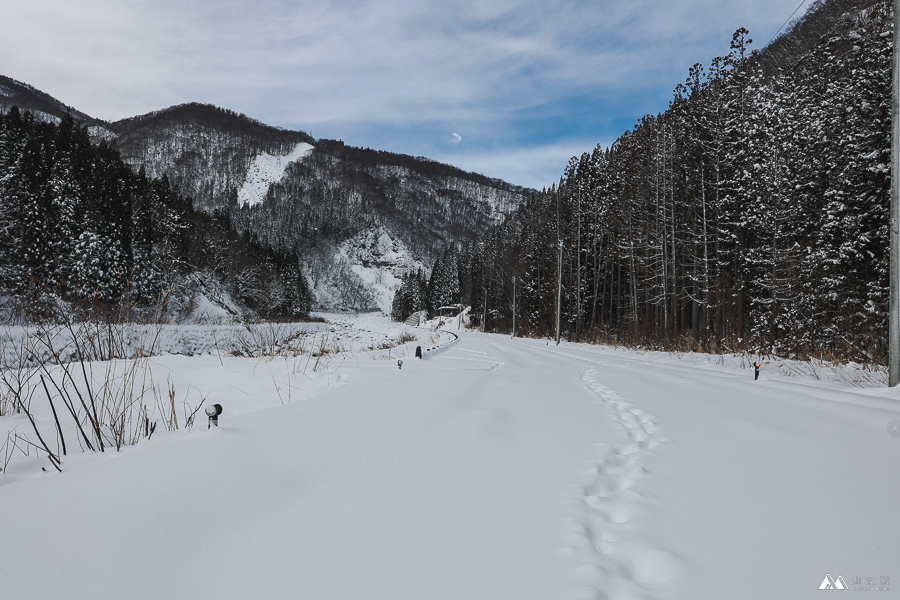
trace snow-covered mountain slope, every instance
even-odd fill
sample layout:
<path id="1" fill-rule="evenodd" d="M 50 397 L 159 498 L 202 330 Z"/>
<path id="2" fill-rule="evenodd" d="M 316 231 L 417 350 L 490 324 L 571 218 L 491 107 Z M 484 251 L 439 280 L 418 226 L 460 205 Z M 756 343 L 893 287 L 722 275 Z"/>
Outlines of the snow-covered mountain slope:
<path id="1" fill-rule="evenodd" d="M 464 173 L 449 166 L 404 156 L 346 147 L 340 143 L 320 140 L 308 156 L 288 167 L 284 179 L 272 187 L 269 200 L 252 210 L 232 211 L 237 227 L 251 232 L 266 244 L 275 247 L 300 248 L 316 260 L 331 260 L 334 265 L 350 264 L 352 268 L 335 267 L 335 271 L 355 273 L 354 281 L 382 299 L 370 306 L 385 307 L 389 303 L 388 292 L 413 264 L 430 265 L 449 245 L 476 241 L 494 224 L 525 201 L 527 191 L 485 177 Z M 404 253 L 412 260 L 394 261 L 371 260 L 369 250 L 382 234 L 405 247 Z M 318 300 L 327 305 L 333 297 L 317 293 Z M 322 290 L 315 280 L 311 288 Z M 408 268 L 393 268 L 405 263 Z M 386 263 L 394 266 L 386 271 Z"/>
<path id="2" fill-rule="evenodd" d="M 420 260 L 416 259 L 403 242 L 391 236 L 390 232 L 384 227 L 367 230 L 343 242 L 338 248 L 338 254 L 352 265 L 351 269 L 373 296 L 377 308 L 386 314 L 390 314 L 392 300 L 401 283 L 401 278 L 407 273 L 413 270 L 427 270 L 427 266 Z"/>
<path id="3" fill-rule="evenodd" d="M 238 192 L 249 179 L 253 182 L 251 171 L 259 156 L 261 165 L 267 164 L 267 156 L 275 157 L 289 155 L 302 143 L 310 144 L 314 140 L 305 133 L 280 130 L 231 111 L 208 105 L 193 103 L 178 106 L 110 124 L 109 128 L 116 134 L 115 143 L 125 161 L 136 170 L 143 168 L 149 176 L 158 177 L 165 175 L 178 192 L 193 199 L 195 207 L 204 210 L 223 209 L 230 203 L 236 205 Z"/>
<path id="4" fill-rule="evenodd" d="M 266 126 L 244 116 L 210 106 L 190 104 L 112 124 L 123 159 L 152 176 L 166 176 L 178 191 L 192 198 L 196 207 L 206 210 L 218 209 L 228 213 L 237 227 L 273 249 L 301 252 L 319 308 L 387 309 L 399 279 L 411 268 L 425 268 L 450 244 L 473 241 L 527 199 L 529 190 L 425 159 L 347 146 L 338 141 L 314 140 L 302 132 L 290 132 Z M 402 258 L 389 258 L 393 244 L 402 249 Z M 381 249 L 373 240 L 386 239 Z"/>
<path id="5" fill-rule="evenodd" d="M 532 191 L 424 158 L 351 147 L 334 140 L 315 140 L 306 133 L 275 128 L 223 108 L 191 103 L 107 124 L 72 110 L 40 91 L 4 77 L 0 81 L 0 111 L 16 104 L 32 109 L 39 118 L 54 120 L 68 112 L 90 127 L 91 138 L 115 145 L 126 164 L 152 178 L 165 178 L 176 192 L 191 199 L 196 210 L 225 212 L 238 229 L 271 248 L 284 252 L 299 252 L 308 266 L 331 264 L 326 279 L 307 272 L 321 308 L 386 309 L 398 280 L 409 268 L 425 268 L 450 245 L 474 241 L 528 198 Z M 390 258 L 390 248 L 397 243 L 403 256 Z M 387 239 L 380 250 L 372 240 Z"/>
<path id="6" fill-rule="evenodd" d="M 240 205 L 256 206 L 264 201 L 271 185 L 281 181 L 289 164 L 306 156 L 314 148 L 311 144 L 304 142 L 299 142 L 295 148 L 285 155 L 274 155 L 263 151 L 255 157 L 247 172 L 246 177 L 237 194 L 237 200 Z"/>
<path id="7" fill-rule="evenodd" d="M 314 295 L 317 309 L 364 310 L 378 310 L 386 314 L 390 313 L 391 303 L 404 275 L 414 270 L 427 271 L 428 266 L 386 228 L 377 225 L 372 228 L 364 230 L 338 244 L 320 244 L 314 252 L 309 252 L 305 257 L 303 266 L 310 282 L 310 288 Z"/>

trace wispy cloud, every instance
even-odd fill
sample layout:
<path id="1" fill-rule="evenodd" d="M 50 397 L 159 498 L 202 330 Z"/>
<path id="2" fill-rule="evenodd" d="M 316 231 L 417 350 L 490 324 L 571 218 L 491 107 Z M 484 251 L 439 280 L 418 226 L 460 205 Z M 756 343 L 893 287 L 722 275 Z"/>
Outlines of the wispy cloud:
<path id="1" fill-rule="evenodd" d="M 311 131 L 315 136 L 341 138 L 348 143 L 448 158 L 463 166 L 528 185 L 501 155 L 556 161 L 553 183 L 566 163 L 554 153 L 590 140 L 613 139 L 644 113 L 662 110 L 674 85 L 683 79 L 690 65 L 726 51 L 732 30 L 744 24 L 765 41 L 793 9 L 782 0 L 679 0 L 566 0 L 551 3 L 535 0 L 424 0 L 297 0 L 221 0 L 140 2 L 136 0 L 3 0 L 0 4 L 0 56 L 4 57 L 2 72 L 32 84 L 95 116 L 113 120 L 187 101 L 209 102 L 235 109 L 272 124 Z"/>
<path id="2" fill-rule="evenodd" d="M 540 190 L 558 182 L 565 166 L 572 157 L 579 156 L 585 152 L 592 152 L 596 146 L 607 147 L 612 141 L 584 140 L 553 144 L 544 144 L 532 147 L 520 147 L 506 148 L 501 152 L 488 149 L 462 154 L 438 154 L 435 158 L 444 162 L 455 164 L 461 168 L 491 176 L 496 173 L 506 173 L 505 179 L 523 186 Z"/>

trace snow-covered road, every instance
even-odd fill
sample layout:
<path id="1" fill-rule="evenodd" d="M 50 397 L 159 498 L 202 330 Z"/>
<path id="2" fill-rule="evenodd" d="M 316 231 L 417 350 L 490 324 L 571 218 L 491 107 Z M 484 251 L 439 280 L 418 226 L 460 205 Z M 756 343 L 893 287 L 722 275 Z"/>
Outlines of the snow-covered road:
<path id="1" fill-rule="evenodd" d="M 251 359 L 163 358 L 169 369 L 188 368 L 197 389 L 212 388 L 225 409 L 219 429 L 173 433 L 104 457 L 72 460 L 65 472 L 27 479 L 0 489 L 0 598 L 178 598 L 445 599 L 818 598 L 826 572 L 846 580 L 893 577 L 900 590 L 900 439 L 888 435 L 889 424 L 900 415 L 898 393 L 766 375 L 666 355 L 466 333 L 459 341 L 402 365 L 363 358 L 343 362 L 336 377 L 294 392 L 295 401 L 283 406 Z M 900 596 L 894 587 L 877 598 Z"/>

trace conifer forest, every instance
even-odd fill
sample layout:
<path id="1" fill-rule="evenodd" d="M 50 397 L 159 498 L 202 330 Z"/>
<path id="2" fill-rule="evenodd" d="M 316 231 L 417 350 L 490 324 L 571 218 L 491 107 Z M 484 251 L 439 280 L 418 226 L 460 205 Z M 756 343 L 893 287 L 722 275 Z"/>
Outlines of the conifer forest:
<path id="1" fill-rule="evenodd" d="M 241 237 L 223 214 L 194 211 L 191 200 L 174 192 L 165 176 L 154 180 L 124 164 L 113 145 L 92 142 L 86 127 L 67 115 L 57 123 L 41 121 L 15 107 L 0 116 L 0 267 L 0 294 L 6 319 L 22 320 L 66 318 L 69 309 L 101 310 L 132 305 L 140 310 L 165 308 L 174 317 L 190 311 L 196 289 L 203 288 L 209 296 L 227 294 L 263 317 L 301 318 L 309 312 L 310 295 L 296 256 L 262 247 L 247 235 Z"/>
<path id="2" fill-rule="evenodd" d="M 572 158 L 558 184 L 537 194 L 478 243 L 449 249 L 437 264 L 453 263 L 458 275 L 458 300 L 472 306 L 472 318 L 490 331 L 554 337 L 559 305 L 561 336 L 570 340 L 618 343 L 645 347 L 757 352 L 799 357 L 836 357 L 867 362 L 884 360 L 887 327 L 888 243 L 892 10 L 889 1 L 816 3 L 790 33 L 757 53 L 746 29 L 736 31 L 726 54 L 692 68 L 663 113 L 644 117 L 612 144 Z M 408 282 L 402 303 L 409 313 L 418 307 Z M 422 308 L 427 306 L 428 289 L 420 294 Z"/>

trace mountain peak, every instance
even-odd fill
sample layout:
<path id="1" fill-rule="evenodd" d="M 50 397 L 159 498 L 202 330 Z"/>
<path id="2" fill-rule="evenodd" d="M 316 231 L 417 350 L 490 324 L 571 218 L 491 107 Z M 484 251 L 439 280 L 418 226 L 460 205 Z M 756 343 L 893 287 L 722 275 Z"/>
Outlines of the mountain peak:
<path id="1" fill-rule="evenodd" d="M 190 102 L 117 121 L 108 125 L 110 129 L 120 135 L 142 128 L 164 128 L 187 124 L 227 131 L 244 131 L 255 136 L 273 136 L 289 139 L 295 143 L 315 141 L 305 132 L 288 130 L 268 125 L 247 115 L 211 104 L 195 102 Z"/>

